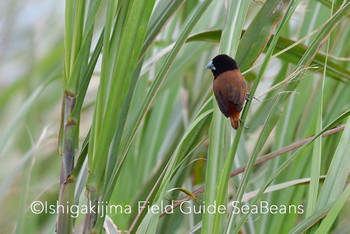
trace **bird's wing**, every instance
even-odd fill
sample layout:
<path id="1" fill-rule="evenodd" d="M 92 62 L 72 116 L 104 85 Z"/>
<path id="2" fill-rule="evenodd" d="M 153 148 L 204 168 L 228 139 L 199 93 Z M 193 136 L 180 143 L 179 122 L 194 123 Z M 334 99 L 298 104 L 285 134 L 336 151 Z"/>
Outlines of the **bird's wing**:
<path id="1" fill-rule="evenodd" d="M 223 94 L 219 89 L 218 91 L 214 92 L 219 108 L 223 114 L 227 117 L 229 117 L 228 112 L 228 107 L 227 103 L 228 104 L 226 99 Z"/>
<path id="2" fill-rule="evenodd" d="M 239 75 L 235 77 L 235 81 L 234 82 L 230 82 L 230 85 L 227 86 L 227 96 L 229 101 L 236 105 L 236 109 L 237 111 L 241 111 L 245 102 L 247 90 L 246 92 L 246 86 L 244 78 L 241 74 L 237 74 Z"/>

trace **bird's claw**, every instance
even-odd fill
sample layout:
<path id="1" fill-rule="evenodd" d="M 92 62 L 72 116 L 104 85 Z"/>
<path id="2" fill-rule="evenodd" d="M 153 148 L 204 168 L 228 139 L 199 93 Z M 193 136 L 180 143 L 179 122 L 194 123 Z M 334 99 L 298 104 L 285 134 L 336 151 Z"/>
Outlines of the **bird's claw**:
<path id="1" fill-rule="evenodd" d="M 259 102 L 261 101 L 255 97 L 249 98 L 249 94 L 246 94 L 246 99 L 247 101 L 251 101 L 253 99 L 257 100 Z"/>
<path id="2" fill-rule="evenodd" d="M 250 129 L 244 125 L 246 124 L 241 120 L 243 119 L 239 119 L 242 124 L 243 124 L 243 128 L 246 129 Z"/>

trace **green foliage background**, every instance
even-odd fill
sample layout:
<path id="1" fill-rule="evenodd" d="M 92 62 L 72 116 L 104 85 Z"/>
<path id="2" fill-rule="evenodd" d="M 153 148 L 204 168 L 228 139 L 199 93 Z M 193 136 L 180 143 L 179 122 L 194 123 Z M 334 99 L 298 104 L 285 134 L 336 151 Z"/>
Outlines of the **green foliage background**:
<path id="1" fill-rule="evenodd" d="M 1 232 L 32 233 L 72 233 L 91 232 L 115 233 L 119 231 L 145 233 L 281 233 L 317 232 L 348 233 L 350 187 L 348 182 L 350 169 L 350 91 L 350 48 L 349 1 L 307 0 L 264 1 L 182 0 L 71 0 L 46 4 L 42 1 L 5 1 L 1 10 L 0 35 L 0 160 L 0 228 Z M 229 122 L 220 112 L 212 95 L 212 74 L 204 67 L 217 53 L 225 53 L 235 58 L 246 79 L 252 101 L 247 102 L 241 114 L 247 129 L 232 130 Z M 138 210 L 139 200 L 151 205 L 179 204 L 180 200 L 199 210 L 200 205 L 227 205 L 234 200 L 251 206 L 264 201 L 276 205 L 303 205 L 303 214 L 209 214 L 184 214 L 177 208 L 169 215 Z M 48 205 L 67 204 L 83 205 L 105 203 L 132 207 L 132 213 L 112 213 L 107 215 L 81 214 L 73 218 L 72 213 L 48 214 L 34 214 L 31 210 L 32 201 L 40 201 Z"/>

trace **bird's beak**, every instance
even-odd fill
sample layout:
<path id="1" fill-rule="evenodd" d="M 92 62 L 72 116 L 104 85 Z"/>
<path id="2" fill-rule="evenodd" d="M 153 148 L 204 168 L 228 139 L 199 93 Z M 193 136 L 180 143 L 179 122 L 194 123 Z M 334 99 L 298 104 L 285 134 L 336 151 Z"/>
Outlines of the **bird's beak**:
<path id="1" fill-rule="evenodd" d="M 214 66 L 212 61 L 211 61 L 207 64 L 206 68 L 213 70 L 216 70 L 215 66 Z"/>

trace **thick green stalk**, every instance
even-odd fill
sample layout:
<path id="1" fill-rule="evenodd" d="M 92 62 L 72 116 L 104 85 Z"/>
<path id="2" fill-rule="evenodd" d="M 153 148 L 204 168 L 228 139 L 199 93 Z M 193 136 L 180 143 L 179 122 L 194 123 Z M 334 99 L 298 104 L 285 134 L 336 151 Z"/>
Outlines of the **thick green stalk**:
<path id="1" fill-rule="evenodd" d="M 75 104 L 75 98 L 70 96 L 66 92 L 64 95 L 64 104 L 63 133 L 62 131 L 63 137 L 61 163 L 60 189 L 59 196 L 59 204 L 65 207 L 68 205 L 73 205 L 74 201 L 74 191 L 75 187 L 73 183 L 69 180 L 69 176 L 74 168 L 74 157 L 78 142 L 78 127 L 77 122 L 71 119 L 70 116 L 73 111 Z M 69 211 L 62 209 L 58 209 L 57 233 L 72 233 L 73 231 L 72 225 L 73 223 L 71 215 Z"/>
<path id="2" fill-rule="evenodd" d="M 86 0 L 79 0 L 77 1 L 66 1 L 65 53 L 64 83 L 64 94 L 62 106 L 62 115 L 59 142 L 61 157 L 61 172 L 60 181 L 59 204 L 65 207 L 69 207 L 74 204 L 75 178 L 71 177 L 74 166 L 74 158 L 78 148 L 80 112 L 89 82 L 102 46 L 102 36 L 100 38 L 89 63 L 89 56 L 94 26 L 95 18 L 101 1 L 96 1 L 90 5 L 89 14 L 86 19 L 85 32 L 84 32 Z M 59 209 L 58 213 L 57 230 L 58 233 L 69 233 L 73 232 L 73 219 L 69 210 Z M 74 4 L 76 4 L 76 9 L 74 12 Z M 72 19 L 75 13 L 75 20 Z"/>

